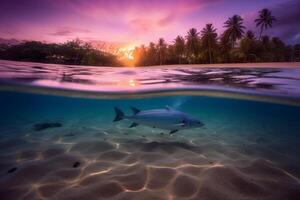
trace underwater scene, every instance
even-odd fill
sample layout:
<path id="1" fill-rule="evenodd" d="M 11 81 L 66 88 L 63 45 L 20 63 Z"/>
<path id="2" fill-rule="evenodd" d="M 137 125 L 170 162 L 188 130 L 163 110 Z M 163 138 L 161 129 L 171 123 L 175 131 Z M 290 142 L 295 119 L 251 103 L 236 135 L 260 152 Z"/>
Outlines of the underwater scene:
<path id="1" fill-rule="evenodd" d="M 220 200 L 297 200 L 300 196 L 300 69 L 277 68 L 201 68 L 194 66 L 123 68 L 76 66 L 0 61 L 0 197 L 5 200 L 20 199 L 58 199 L 94 199 L 179 200 L 183 199 Z"/>

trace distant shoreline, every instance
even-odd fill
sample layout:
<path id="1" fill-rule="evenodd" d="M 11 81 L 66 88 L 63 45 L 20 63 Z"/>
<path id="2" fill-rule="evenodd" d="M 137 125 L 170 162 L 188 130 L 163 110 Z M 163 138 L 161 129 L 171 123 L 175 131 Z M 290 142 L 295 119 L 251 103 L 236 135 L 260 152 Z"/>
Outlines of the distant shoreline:
<path id="1" fill-rule="evenodd" d="M 132 68 L 136 68 L 153 67 L 157 68 L 170 67 L 175 67 L 173 68 L 180 67 L 191 66 L 195 67 L 204 68 L 241 68 L 239 67 L 246 68 L 300 68 L 300 62 L 266 62 L 264 63 L 225 63 L 205 64 L 184 64 L 164 65 L 144 66 L 135 66 L 137 67 L 129 66 L 96 66 L 76 65 L 72 65 L 68 64 L 71 66 L 76 66 L 97 67 L 109 67 L 116 68 L 114 67 L 120 68 L 118 67 Z M 3 60 L 0 60 L 0 62 L 2 61 L 9 62 L 32 63 L 36 63 L 50 65 L 69 65 L 67 64 L 47 63 L 38 62 L 24 61 Z"/>
<path id="2" fill-rule="evenodd" d="M 171 65 L 163 65 L 164 68 L 165 67 L 175 67 L 182 66 L 182 67 L 186 66 L 190 66 L 204 68 L 241 68 L 239 67 L 246 68 L 300 68 L 300 62 L 266 62 L 264 63 L 225 63 L 205 64 L 191 64 Z M 158 65 L 154 65 L 156 66 L 141 66 L 144 67 L 162 67 L 163 66 Z"/>

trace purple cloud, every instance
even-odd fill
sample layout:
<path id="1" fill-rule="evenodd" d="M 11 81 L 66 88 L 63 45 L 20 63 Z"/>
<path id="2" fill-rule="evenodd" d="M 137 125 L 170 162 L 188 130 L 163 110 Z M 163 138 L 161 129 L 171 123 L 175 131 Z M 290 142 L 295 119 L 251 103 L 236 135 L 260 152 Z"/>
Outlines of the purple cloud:
<path id="1" fill-rule="evenodd" d="M 277 20 L 274 24 L 273 28 L 269 30 L 269 33 L 277 36 L 290 43 L 300 43 L 300 10 L 300 1 L 298 0 L 294 0 L 283 3 L 272 8 L 273 14 L 276 16 Z"/>
<path id="2" fill-rule="evenodd" d="M 68 36 L 73 35 L 77 33 L 90 33 L 90 31 L 86 29 L 77 28 L 73 27 L 69 27 L 65 26 L 66 27 L 58 27 L 56 31 L 54 32 L 49 33 L 50 35 L 57 36 Z"/>
<path id="3" fill-rule="evenodd" d="M 284 3 L 281 3 L 267 7 L 265 7 L 272 11 L 272 15 L 275 16 L 276 20 L 273 24 L 273 27 L 266 30 L 264 33 L 272 36 L 281 38 L 283 40 L 288 43 L 300 43 L 300 14 L 299 10 L 300 6 L 300 1 L 296 0 L 291 0 Z M 247 29 L 255 31 L 255 29 L 258 35 L 260 29 L 256 27 L 254 21 L 258 16 L 258 11 L 251 11 L 244 15 L 245 22 Z"/>
<path id="4" fill-rule="evenodd" d="M 0 0 L 0 37 L 5 38 L 12 37 L 20 40 L 25 39 L 42 40 L 54 42 L 61 42 L 78 37 L 81 38 L 90 38 L 94 40 L 100 40 L 122 42 L 129 42 L 138 44 L 156 40 L 160 37 L 164 37 L 167 41 L 171 41 L 179 34 L 184 35 L 189 28 L 195 27 L 200 31 L 206 23 L 213 23 L 219 32 L 223 30 L 223 23 L 226 19 L 234 14 L 239 14 L 243 16 L 249 29 L 256 30 L 253 21 L 257 15 L 257 11 L 265 7 L 271 9 L 278 20 L 272 29 L 269 29 L 266 33 L 281 37 L 286 41 L 293 42 L 299 42 L 299 15 L 298 8 L 300 7 L 299 0 L 282 1 L 280 0 L 255 0 L 244 2 L 237 0 L 137 0 Z"/>

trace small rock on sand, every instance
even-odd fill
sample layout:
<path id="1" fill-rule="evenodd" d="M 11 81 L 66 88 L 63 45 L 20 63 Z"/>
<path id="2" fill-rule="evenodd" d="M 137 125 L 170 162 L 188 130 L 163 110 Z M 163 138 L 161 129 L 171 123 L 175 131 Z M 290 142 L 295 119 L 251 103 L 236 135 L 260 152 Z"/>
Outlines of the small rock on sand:
<path id="1" fill-rule="evenodd" d="M 76 161 L 78 162 L 76 162 L 73 164 L 73 168 L 76 168 L 80 166 L 80 162 Z"/>
<path id="2" fill-rule="evenodd" d="M 16 167 L 14 167 L 12 168 L 7 171 L 7 173 L 11 173 L 15 172 L 18 168 Z"/>
<path id="3" fill-rule="evenodd" d="M 34 125 L 34 130 L 36 131 L 40 131 L 50 128 L 62 127 L 62 124 L 57 122 L 53 122 L 55 123 L 39 123 Z"/>

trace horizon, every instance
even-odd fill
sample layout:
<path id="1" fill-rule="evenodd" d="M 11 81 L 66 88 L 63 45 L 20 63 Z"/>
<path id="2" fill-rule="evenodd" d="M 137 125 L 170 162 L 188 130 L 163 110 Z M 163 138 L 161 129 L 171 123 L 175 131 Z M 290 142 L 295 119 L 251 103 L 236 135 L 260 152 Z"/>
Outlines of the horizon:
<path id="1" fill-rule="evenodd" d="M 190 28 L 195 28 L 199 31 L 208 23 L 212 23 L 217 29 L 218 34 L 224 31 L 223 23 L 230 17 L 235 14 L 240 15 L 244 20 L 247 30 L 251 30 L 258 34 L 259 29 L 255 27 L 254 19 L 258 16 L 258 11 L 264 8 L 269 8 L 277 19 L 272 29 L 266 30 L 265 34 L 278 37 L 289 44 L 295 44 L 300 42 L 300 30 L 299 21 L 300 15 L 297 9 L 300 5 L 300 2 L 296 0 L 285 1 L 281 0 L 269 0 L 263 1 L 255 0 L 251 2 L 247 2 L 222 0 L 191 0 L 185 1 L 179 0 L 162 2 L 155 0 L 150 3 L 146 1 L 134 1 L 127 0 L 117 1 L 90 0 L 86 1 L 70 0 L 57 1 L 43 0 L 42 1 L 32 0 L 27 1 L 13 0 L 9 1 L 5 0 L 0 2 L 1 21 L 0 30 L 0 38 L 3 40 L 29 40 L 40 41 L 50 43 L 62 43 L 70 40 L 79 39 L 86 42 L 114 45 L 118 48 L 130 48 L 151 42 L 155 42 L 160 38 L 164 38 L 168 43 L 172 42 L 177 35 L 184 36 Z"/>

